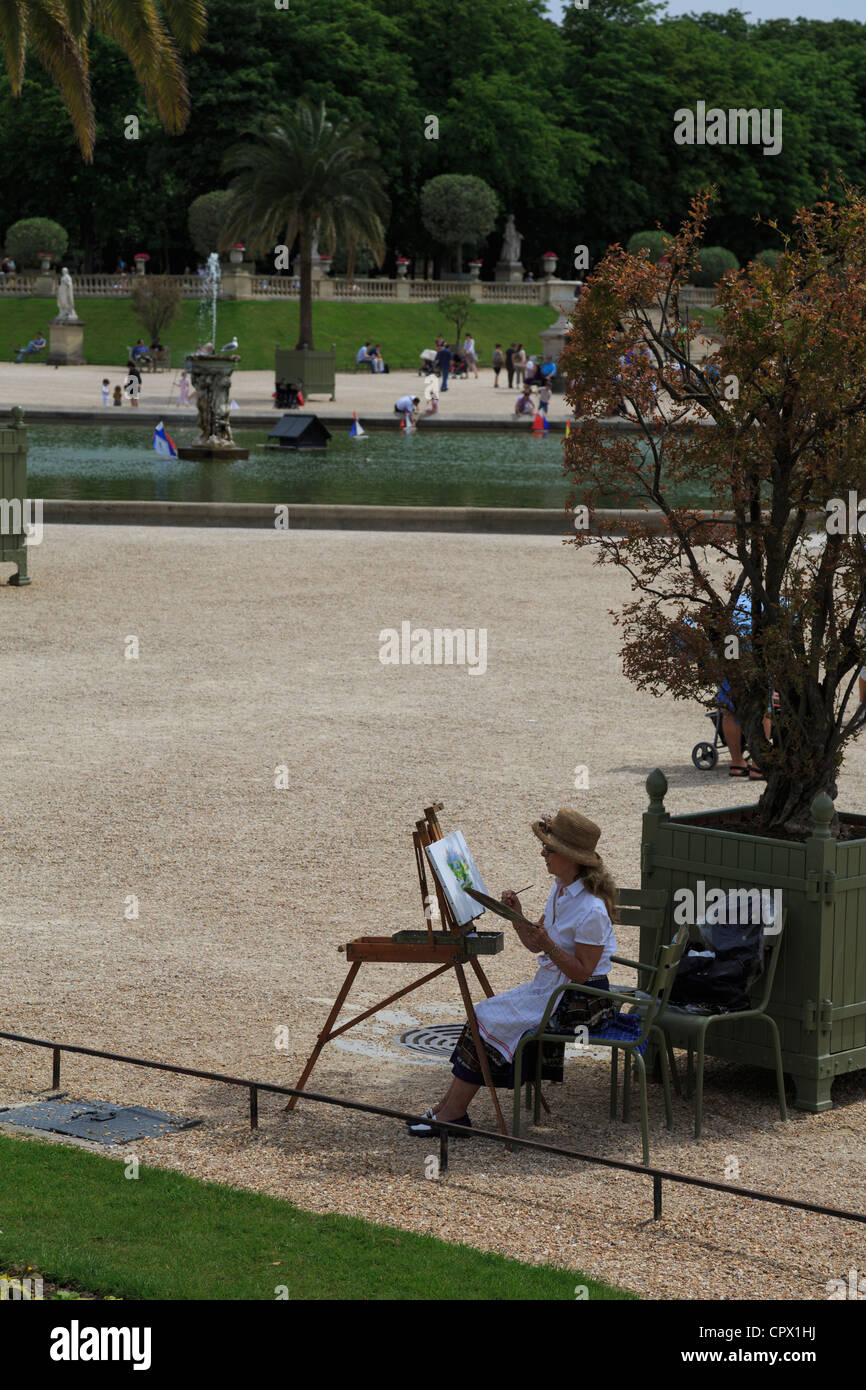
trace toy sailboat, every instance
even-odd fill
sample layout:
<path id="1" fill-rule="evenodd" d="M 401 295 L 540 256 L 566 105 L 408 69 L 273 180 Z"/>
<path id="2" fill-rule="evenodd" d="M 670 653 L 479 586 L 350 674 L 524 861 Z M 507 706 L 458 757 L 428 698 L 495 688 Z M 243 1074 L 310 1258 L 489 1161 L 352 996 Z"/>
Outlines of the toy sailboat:
<path id="1" fill-rule="evenodd" d="M 350 437 L 355 438 L 364 437 L 366 433 L 358 420 L 357 413 L 353 411 L 353 422 L 350 431 Z"/>

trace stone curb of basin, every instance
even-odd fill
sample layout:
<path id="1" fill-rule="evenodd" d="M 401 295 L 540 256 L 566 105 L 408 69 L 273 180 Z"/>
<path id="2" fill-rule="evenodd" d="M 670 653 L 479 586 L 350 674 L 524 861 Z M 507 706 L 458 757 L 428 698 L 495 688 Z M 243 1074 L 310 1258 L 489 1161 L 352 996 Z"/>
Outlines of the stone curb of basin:
<path id="1" fill-rule="evenodd" d="M 76 524 L 197 526 L 274 529 L 284 506 L 288 511 L 288 530 L 321 529 L 487 533 L 569 536 L 574 534 L 571 514 L 558 509 L 335 505 L 298 503 L 272 504 L 216 502 L 179 502 L 132 500 L 82 500 L 44 499 L 43 506 L 44 524 Z M 656 533 L 663 530 L 662 512 L 616 509 L 598 511 L 593 515 L 601 522 L 639 522 L 645 530 Z M 734 514 L 704 512 L 700 515 L 709 522 L 731 522 Z"/>
<path id="2" fill-rule="evenodd" d="M 133 416 L 131 410 L 120 410 L 35 407 L 25 407 L 24 425 L 78 424 L 151 428 L 162 421 L 169 428 L 197 427 L 196 414 L 170 407 L 154 408 L 139 407 Z M 418 431 L 435 430 L 532 432 L 532 417 L 465 415 L 421 417 L 418 422 Z M 284 416 L 316 414 L 315 403 L 298 412 L 270 412 L 242 411 L 231 414 L 232 429 L 271 429 Z M 393 432 L 398 429 L 397 416 L 393 412 L 385 414 L 364 413 L 362 423 L 366 432 L 384 430 Z M 353 414 L 329 414 L 323 411 L 319 417 L 329 430 L 351 429 Z M 627 433 L 640 432 L 636 422 L 619 418 L 600 421 L 604 428 Z M 550 432 L 562 434 L 566 429 L 567 417 L 549 419 Z M 685 429 L 713 427 L 713 421 L 697 421 L 680 426 Z"/>

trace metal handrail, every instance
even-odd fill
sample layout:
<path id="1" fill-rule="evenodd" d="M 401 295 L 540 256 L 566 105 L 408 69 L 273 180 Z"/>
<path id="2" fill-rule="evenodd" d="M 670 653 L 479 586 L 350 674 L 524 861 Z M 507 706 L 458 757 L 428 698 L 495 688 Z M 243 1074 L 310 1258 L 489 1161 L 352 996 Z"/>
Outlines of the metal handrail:
<path id="1" fill-rule="evenodd" d="M 422 1121 L 424 1117 L 389 1108 L 261 1081 L 235 1077 L 227 1074 L 128 1056 L 80 1045 L 66 1044 L 0 1031 L 0 1039 L 53 1049 L 52 1090 L 60 1085 L 60 1054 L 64 1052 L 99 1057 L 119 1063 L 211 1080 L 244 1087 L 249 1091 L 250 1128 L 258 1129 L 258 1092 L 262 1091 L 290 1096 L 411 1123 Z M 472 1127 L 471 1136 L 512 1147 L 537 1151 L 649 1177 L 653 1180 L 653 1219 L 660 1219 L 662 1214 L 662 1182 L 667 1181 L 719 1191 L 737 1196 L 866 1224 L 866 1213 L 859 1213 L 776 1194 L 610 1158 Z M 448 1170 L 448 1133 L 452 1131 L 465 1136 L 465 1127 L 444 1121 L 436 1121 L 440 1144 L 440 1173 Z"/>

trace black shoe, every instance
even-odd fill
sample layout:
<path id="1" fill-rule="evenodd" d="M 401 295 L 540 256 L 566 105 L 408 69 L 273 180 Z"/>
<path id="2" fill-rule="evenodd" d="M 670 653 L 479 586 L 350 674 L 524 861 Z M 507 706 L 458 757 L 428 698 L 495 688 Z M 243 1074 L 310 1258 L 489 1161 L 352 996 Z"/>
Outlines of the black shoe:
<path id="1" fill-rule="evenodd" d="M 436 1122 L 435 1118 L 429 1111 L 422 1121 L 417 1123 L 408 1125 L 408 1131 L 413 1137 L 426 1138 L 434 1138 L 444 1131 L 450 1137 L 458 1138 L 471 1137 L 470 1135 L 460 1135 L 451 1130 L 444 1130 Z M 471 1120 L 468 1113 L 458 1119 L 446 1122 L 467 1130 L 471 1128 Z"/>

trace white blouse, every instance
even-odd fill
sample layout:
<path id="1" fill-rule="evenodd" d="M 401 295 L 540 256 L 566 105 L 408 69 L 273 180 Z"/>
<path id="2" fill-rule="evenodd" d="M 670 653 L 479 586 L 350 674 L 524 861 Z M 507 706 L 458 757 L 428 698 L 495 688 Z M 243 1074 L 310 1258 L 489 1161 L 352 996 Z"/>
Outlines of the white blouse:
<path id="1" fill-rule="evenodd" d="M 541 1020 L 552 992 L 569 979 L 553 963 L 545 953 L 538 957 L 538 969 L 533 980 L 485 1000 L 475 1006 L 481 1036 L 510 1062 L 522 1034 L 535 1029 Z M 610 918 L 602 900 L 588 892 L 582 880 L 577 879 L 564 888 L 557 879 L 551 890 L 544 912 L 544 925 L 554 943 L 572 955 L 576 944 L 600 945 L 603 949 L 593 975 L 606 975 L 617 946 Z"/>

